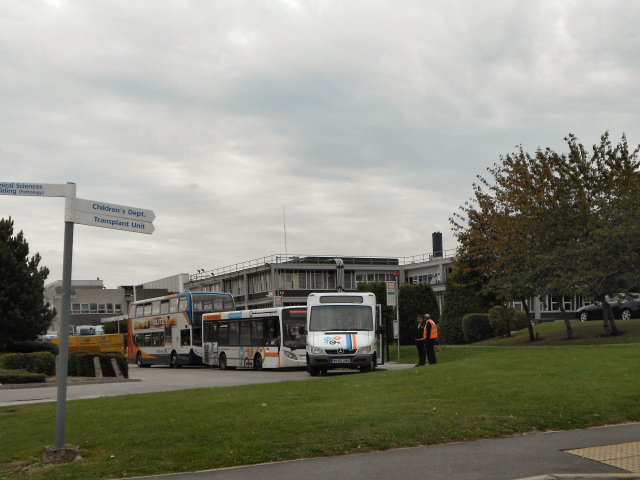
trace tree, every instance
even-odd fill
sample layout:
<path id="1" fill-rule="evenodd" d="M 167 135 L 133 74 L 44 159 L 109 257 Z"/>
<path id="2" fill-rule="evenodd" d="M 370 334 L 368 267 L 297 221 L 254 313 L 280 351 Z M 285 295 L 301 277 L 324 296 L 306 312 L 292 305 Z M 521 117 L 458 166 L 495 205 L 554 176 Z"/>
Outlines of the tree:
<path id="1" fill-rule="evenodd" d="M 592 300 L 602 301 L 607 312 L 606 297 L 627 291 L 636 281 L 636 273 L 640 265 L 640 247 L 636 240 L 640 232 L 640 179 L 638 149 L 630 153 L 625 135 L 615 148 L 606 133 L 590 155 L 572 134 L 565 139 L 569 148 L 569 155 L 560 155 L 548 149 L 538 151 L 532 156 L 521 150 L 501 158 L 500 162 L 488 169 L 492 177 L 490 181 L 478 176 L 481 183 L 474 185 L 474 198 L 461 207 L 462 215 L 454 215 L 452 222 L 461 247 L 459 256 L 468 263 L 474 265 L 487 290 L 493 292 L 505 301 L 520 300 L 528 311 L 527 299 L 535 295 L 553 295 L 559 297 L 576 294 Z M 614 322 L 605 317 L 605 333 L 618 333 Z M 568 337 L 573 336 L 570 322 L 566 319 Z M 529 326 L 530 339 L 534 341 L 533 330 Z"/>
<path id="2" fill-rule="evenodd" d="M 398 302 L 399 302 L 400 330 L 400 340 L 402 345 L 410 345 L 415 343 L 415 334 L 416 320 L 418 315 L 430 314 L 433 320 L 437 323 L 440 317 L 440 311 L 436 296 L 429 284 L 418 284 L 416 285 L 404 285 L 400 287 Z"/>
<path id="3" fill-rule="evenodd" d="M 443 302 L 442 316 L 438 328 L 439 343 L 452 345 L 457 344 L 464 344 L 465 340 L 462 328 L 462 320 L 466 314 L 481 313 L 487 313 L 490 307 L 495 304 L 495 298 L 487 297 L 482 294 L 482 285 L 479 278 L 472 277 L 477 270 L 469 268 L 460 259 L 456 259 L 451 273 L 447 276 Z"/>
<path id="4" fill-rule="evenodd" d="M 55 316 L 55 311 L 49 305 L 44 303 L 44 283 L 49 273 L 46 267 L 39 267 L 41 257 L 37 253 L 29 259 L 29 246 L 21 232 L 14 236 L 14 222 L 10 219 L 0 219 L 0 350 L 5 350 L 10 343 L 37 339 L 38 335 L 44 334 L 47 330 Z"/>

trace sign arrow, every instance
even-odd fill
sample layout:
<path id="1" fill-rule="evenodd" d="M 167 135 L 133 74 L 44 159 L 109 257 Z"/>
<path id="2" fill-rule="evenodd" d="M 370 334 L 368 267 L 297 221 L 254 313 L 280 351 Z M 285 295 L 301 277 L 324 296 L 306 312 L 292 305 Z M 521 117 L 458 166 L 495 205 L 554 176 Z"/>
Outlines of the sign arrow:
<path id="1" fill-rule="evenodd" d="M 75 211 L 91 213 L 102 216 L 110 216 L 120 218 L 124 218 L 146 222 L 152 222 L 155 218 L 155 213 L 151 210 L 119 205 L 96 201 L 77 198 L 76 197 L 74 207 Z"/>
<path id="2" fill-rule="evenodd" d="M 147 234 L 152 234 L 155 229 L 152 222 L 145 221 L 122 217 L 118 217 L 79 211 L 73 211 L 71 217 L 73 222 L 85 225 L 128 231 Z"/>

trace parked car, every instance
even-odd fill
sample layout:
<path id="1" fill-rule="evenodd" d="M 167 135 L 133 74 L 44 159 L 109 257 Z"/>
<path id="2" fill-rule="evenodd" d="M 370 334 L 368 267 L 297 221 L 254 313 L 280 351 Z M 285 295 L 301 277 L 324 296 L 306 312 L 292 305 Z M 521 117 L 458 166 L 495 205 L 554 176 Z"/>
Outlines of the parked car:
<path id="1" fill-rule="evenodd" d="M 619 319 L 626 320 L 640 317 L 640 294 L 632 294 L 631 298 L 622 296 L 613 298 L 607 298 L 612 310 L 614 319 Z M 578 309 L 576 313 L 578 320 L 582 321 L 597 320 L 603 319 L 603 311 L 601 302 L 597 302 Z"/>

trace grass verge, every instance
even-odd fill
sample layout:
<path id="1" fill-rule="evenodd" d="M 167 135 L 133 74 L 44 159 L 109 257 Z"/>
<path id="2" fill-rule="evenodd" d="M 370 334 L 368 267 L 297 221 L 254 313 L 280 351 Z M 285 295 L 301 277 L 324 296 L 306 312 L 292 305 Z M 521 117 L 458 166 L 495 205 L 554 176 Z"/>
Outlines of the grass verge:
<path id="1" fill-rule="evenodd" d="M 0 478 L 16 478 L 28 471 L 30 479 L 71 479 L 112 478 L 189 471 L 284 460 L 503 436 L 538 430 L 561 430 L 640 420 L 639 409 L 640 359 L 637 345 L 516 348 L 440 348 L 437 366 L 363 374 L 350 374 L 292 382 L 126 396 L 67 402 L 66 441 L 80 446 L 84 461 L 40 471 L 25 465 L 38 463 L 43 445 L 52 444 L 55 427 L 55 403 L 0 408 L 0 430 L 5 441 L 0 452 Z M 216 375 L 216 370 L 203 370 L 202 375 Z M 411 357 L 409 346 L 405 355 Z"/>

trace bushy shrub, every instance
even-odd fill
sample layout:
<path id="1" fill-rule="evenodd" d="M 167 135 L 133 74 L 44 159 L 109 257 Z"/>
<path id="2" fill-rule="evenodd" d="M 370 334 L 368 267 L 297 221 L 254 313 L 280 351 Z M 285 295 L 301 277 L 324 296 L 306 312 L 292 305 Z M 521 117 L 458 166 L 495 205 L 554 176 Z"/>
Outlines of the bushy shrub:
<path id="1" fill-rule="evenodd" d="M 38 383 L 45 383 L 47 377 L 45 374 L 28 372 L 24 370 L 0 370 L 0 384 L 15 384 Z"/>
<path id="2" fill-rule="evenodd" d="M 490 324 L 488 314 L 468 314 L 463 317 L 462 324 L 462 328 L 465 339 L 467 343 L 473 343 L 485 340 L 494 337 L 494 331 Z"/>
<path id="3" fill-rule="evenodd" d="M 514 331 L 521 330 L 527 328 L 528 328 L 529 319 L 527 314 L 523 311 L 518 311 L 517 310 L 515 319 L 511 329 Z"/>
<path id="4" fill-rule="evenodd" d="M 90 352 L 82 350 L 77 351 L 69 353 L 68 366 L 68 376 L 80 376 L 78 372 L 78 366 L 77 357 L 83 355 L 90 354 Z"/>
<path id="5" fill-rule="evenodd" d="M 489 318 L 490 324 L 494 331 L 496 336 L 504 337 L 505 336 L 510 337 L 512 326 L 515 322 L 516 312 L 515 308 L 511 306 L 502 306 L 498 305 L 493 307 L 489 311 Z"/>
<path id="6" fill-rule="evenodd" d="M 95 357 L 99 358 L 103 376 L 108 377 L 115 377 L 116 375 L 110 360 L 115 358 L 122 375 L 128 379 L 128 363 L 127 359 L 123 354 L 117 353 L 96 353 L 85 351 L 78 351 L 71 354 L 69 360 L 68 376 L 96 377 L 94 361 Z"/>
<path id="7" fill-rule="evenodd" d="M 463 317 L 457 316 L 446 316 L 441 319 L 438 325 L 438 340 L 440 344 L 449 345 L 457 345 L 466 343 L 462 327 L 462 323 Z"/>
<path id="8" fill-rule="evenodd" d="M 98 356 L 99 354 L 88 352 L 80 354 L 75 357 L 77 373 L 77 376 L 84 377 L 95 377 L 94 357 Z"/>
<path id="9" fill-rule="evenodd" d="M 11 341 L 7 343 L 5 350 L 8 353 L 23 353 L 46 352 L 51 352 L 54 356 L 58 354 L 59 347 L 51 342 L 31 341 L 27 341 L 15 342 Z"/>
<path id="10" fill-rule="evenodd" d="M 51 376 L 55 375 L 55 356 L 49 352 L 38 352 L 34 353 L 12 353 L 3 355 L 2 365 L 5 370 L 24 370 L 31 373 L 38 373 L 43 374 L 46 376 Z"/>

